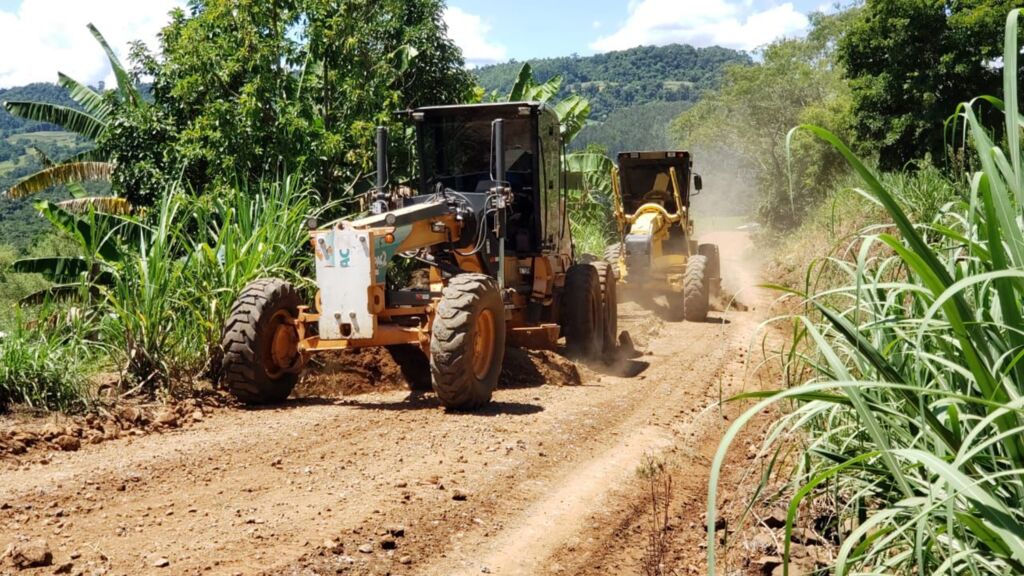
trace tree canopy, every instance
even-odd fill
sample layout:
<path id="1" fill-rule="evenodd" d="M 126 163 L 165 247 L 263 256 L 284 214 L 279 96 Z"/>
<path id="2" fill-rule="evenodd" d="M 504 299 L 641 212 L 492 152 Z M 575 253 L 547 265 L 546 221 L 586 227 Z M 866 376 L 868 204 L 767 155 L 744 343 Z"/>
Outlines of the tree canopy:
<path id="1" fill-rule="evenodd" d="M 593 119 L 601 121 L 618 109 L 655 101 L 695 102 L 703 92 L 718 85 L 725 67 L 731 64 L 749 64 L 752 60 L 745 53 L 719 47 L 696 48 L 688 45 L 673 44 L 659 47 L 647 46 L 583 57 L 575 55 L 556 58 L 534 59 L 528 61 L 540 83 L 559 75 L 563 80 L 561 95 L 578 94 L 591 101 Z M 511 62 L 478 68 L 474 72 L 484 90 L 505 93 L 515 82 L 521 63 Z"/>
<path id="2" fill-rule="evenodd" d="M 236 183 L 237 178 L 251 182 L 284 169 L 303 168 L 314 175 L 318 189 L 327 196 L 348 188 L 355 176 L 371 170 L 374 126 L 394 124 L 393 112 L 417 105 L 451 103 L 470 97 L 473 87 L 472 77 L 464 70 L 461 52 L 446 35 L 440 0 L 291 0 L 269 3 L 256 0 L 192 0 L 186 9 L 174 10 L 170 24 L 162 30 L 160 49 L 152 53 L 139 44 L 132 51 L 137 73 L 153 77 L 154 110 L 119 118 L 107 144 L 121 163 L 142 167 L 133 174 L 123 174 L 119 184 L 128 188 L 154 187 L 161 176 L 178 173 L 193 187 Z"/>
<path id="3" fill-rule="evenodd" d="M 937 159 L 945 153 L 944 123 L 960 103 L 982 95 L 997 95 L 1002 93 L 1001 57 L 1006 14 L 1021 3 L 1017 0 L 867 0 L 846 32 L 839 40 L 837 54 L 850 79 L 858 137 L 879 143 L 881 168 L 893 169 L 930 154 Z"/>

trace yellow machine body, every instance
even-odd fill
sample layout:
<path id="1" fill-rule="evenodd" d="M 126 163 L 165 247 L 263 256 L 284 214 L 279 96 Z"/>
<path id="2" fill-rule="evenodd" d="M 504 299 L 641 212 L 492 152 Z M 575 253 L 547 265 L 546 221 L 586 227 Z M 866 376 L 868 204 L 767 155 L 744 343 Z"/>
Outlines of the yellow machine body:
<path id="1" fill-rule="evenodd" d="M 610 259 L 617 265 L 620 280 L 629 288 L 681 292 L 683 288 L 682 280 L 688 258 L 697 251 L 697 243 L 693 239 L 693 222 L 689 217 L 689 196 L 690 158 L 687 152 L 634 152 L 619 154 L 619 165 L 613 168 L 613 210 L 620 236 L 618 249 L 610 252 Z M 643 171 L 643 177 L 634 177 L 634 171 Z"/>

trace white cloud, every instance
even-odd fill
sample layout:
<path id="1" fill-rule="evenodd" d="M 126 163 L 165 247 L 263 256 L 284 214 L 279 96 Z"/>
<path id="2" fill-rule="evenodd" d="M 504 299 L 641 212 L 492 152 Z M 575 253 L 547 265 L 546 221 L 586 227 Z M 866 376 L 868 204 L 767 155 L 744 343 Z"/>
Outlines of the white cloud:
<path id="1" fill-rule="evenodd" d="M 141 39 L 151 47 L 156 48 L 156 35 L 169 21 L 168 13 L 173 7 L 185 5 L 183 0 L 105 0 L 101 3 L 81 0 L 23 0 L 16 9 L 0 12 L 0 87 L 8 87 L 43 81 L 55 82 L 60 71 L 82 82 L 93 84 L 101 79 L 111 85 L 113 77 L 104 52 L 85 26 L 92 22 L 103 34 L 122 62 L 127 66 L 128 42 Z"/>
<path id="2" fill-rule="evenodd" d="M 677 42 L 703 46 L 718 45 L 735 49 L 750 50 L 784 36 L 791 36 L 805 31 L 809 20 L 789 2 L 759 11 L 750 0 L 632 0 L 629 5 L 629 15 L 625 23 L 614 33 L 599 38 L 590 45 L 592 49 L 602 52 L 629 48 L 642 45 L 661 45 Z"/>
<path id="3" fill-rule="evenodd" d="M 448 35 L 462 51 L 467 64 L 473 67 L 501 62 L 507 60 L 507 51 L 504 46 L 494 43 L 486 37 L 492 27 L 479 16 L 466 12 L 457 7 L 449 6 L 444 11 L 443 17 L 448 27 Z"/>

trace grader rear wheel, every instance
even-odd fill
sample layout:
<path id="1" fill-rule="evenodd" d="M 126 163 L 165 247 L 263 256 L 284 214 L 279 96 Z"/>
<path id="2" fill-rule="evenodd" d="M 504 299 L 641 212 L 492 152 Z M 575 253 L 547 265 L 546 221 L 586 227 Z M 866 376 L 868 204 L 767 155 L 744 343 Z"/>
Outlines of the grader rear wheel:
<path id="1" fill-rule="evenodd" d="M 224 353 L 222 364 L 221 382 L 237 399 L 246 404 L 265 404 L 282 402 L 288 397 L 297 382 L 303 359 L 298 349 L 298 333 L 294 324 L 301 301 L 294 287 L 286 281 L 275 279 L 261 279 L 247 285 L 235 302 L 224 328 L 221 345 Z"/>
<path id="2" fill-rule="evenodd" d="M 599 356 L 604 344 L 604 312 L 601 289 L 601 279 L 597 268 L 592 264 L 577 264 L 570 267 L 566 274 L 564 293 L 562 297 L 563 305 L 562 327 L 565 335 L 567 351 L 570 356 L 580 358 L 593 358 Z"/>
<path id="3" fill-rule="evenodd" d="M 610 266 L 615 279 L 617 280 L 621 278 L 621 270 L 622 244 L 616 243 L 606 247 L 604 253 L 604 259 Z"/>
<path id="4" fill-rule="evenodd" d="M 617 292 L 616 277 L 613 271 L 613 265 L 600 260 L 592 265 L 597 269 L 600 280 L 602 299 L 603 330 L 602 343 L 602 351 L 605 356 L 613 354 L 617 347 L 618 332 L 617 327 Z"/>
<path id="5" fill-rule="evenodd" d="M 488 403 L 499 378 L 505 350 L 505 327 L 504 306 L 496 284 L 491 277 L 480 274 L 460 274 L 452 277 L 444 289 L 433 324 L 430 348 L 430 366 L 434 390 L 443 406 L 453 410 L 471 410 Z"/>

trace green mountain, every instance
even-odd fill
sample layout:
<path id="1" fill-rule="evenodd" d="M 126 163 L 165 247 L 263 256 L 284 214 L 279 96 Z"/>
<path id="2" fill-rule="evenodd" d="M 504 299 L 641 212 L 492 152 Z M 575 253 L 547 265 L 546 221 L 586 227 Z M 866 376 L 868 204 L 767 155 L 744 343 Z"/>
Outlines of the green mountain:
<path id="1" fill-rule="evenodd" d="M 592 105 L 591 123 L 577 138 L 573 147 L 581 147 L 591 143 L 607 147 L 613 154 L 624 149 L 663 148 L 669 145 L 665 128 L 668 122 L 700 97 L 703 92 L 718 85 L 725 67 L 732 64 L 746 65 L 752 62 L 746 53 L 719 47 L 698 48 L 688 45 L 672 44 L 659 47 L 647 46 L 584 57 L 576 55 L 565 57 L 529 60 L 538 82 L 560 74 L 563 79 L 562 95 L 579 94 L 588 98 Z M 512 61 L 473 70 L 482 87 L 489 92 L 507 93 L 514 83 L 522 62 Z"/>

